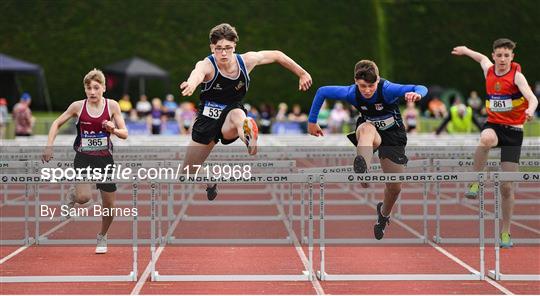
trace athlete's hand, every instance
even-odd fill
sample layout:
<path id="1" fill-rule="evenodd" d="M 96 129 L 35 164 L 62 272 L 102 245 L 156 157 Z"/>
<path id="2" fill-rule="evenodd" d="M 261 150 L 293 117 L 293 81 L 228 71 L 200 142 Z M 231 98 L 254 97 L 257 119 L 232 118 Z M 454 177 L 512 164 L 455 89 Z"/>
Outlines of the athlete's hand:
<path id="1" fill-rule="evenodd" d="M 527 121 L 531 121 L 534 117 L 535 116 L 535 112 L 534 110 L 526 109 L 526 111 L 525 112 Z"/>
<path id="2" fill-rule="evenodd" d="M 115 128 L 115 126 L 113 122 L 109 121 L 105 121 L 102 123 L 102 127 L 105 128 L 108 133 L 113 133 Z"/>
<path id="3" fill-rule="evenodd" d="M 458 47 L 454 47 L 451 53 L 451 54 L 460 56 L 461 55 L 465 55 L 465 54 L 468 49 L 466 46 L 456 46 Z"/>
<path id="4" fill-rule="evenodd" d="M 299 85 L 299 90 L 303 91 L 307 91 L 310 87 L 312 84 L 312 79 L 309 73 L 308 72 L 304 72 L 301 76 L 300 74 Z"/>
<path id="5" fill-rule="evenodd" d="M 323 132 L 319 125 L 316 123 L 308 123 L 308 132 L 309 134 L 317 137 L 322 136 L 324 136 Z"/>
<path id="6" fill-rule="evenodd" d="M 181 83 L 180 88 L 183 91 L 181 92 L 183 96 L 191 96 L 195 90 L 196 90 L 197 86 L 189 83 L 190 82 L 185 81 Z"/>
<path id="7" fill-rule="evenodd" d="M 53 157 L 53 150 L 52 146 L 46 146 L 43 152 L 41 157 L 42 163 L 47 162 L 49 162 Z"/>
<path id="8" fill-rule="evenodd" d="M 413 92 L 407 92 L 405 95 L 405 100 L 408 102 L 415 102 L 420 100 L 421 99 L 421 95 L 417 93 Z"/>

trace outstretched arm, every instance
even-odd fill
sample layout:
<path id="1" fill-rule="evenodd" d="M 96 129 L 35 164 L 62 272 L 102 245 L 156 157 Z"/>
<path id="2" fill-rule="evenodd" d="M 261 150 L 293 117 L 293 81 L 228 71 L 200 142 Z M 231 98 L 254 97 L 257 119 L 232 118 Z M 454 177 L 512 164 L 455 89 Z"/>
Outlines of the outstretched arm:
<path id="1" fill-rule="evenodd" d="M 391 104 L 397 101 L 400 97 L 404 97 L 407 102 L 415 102 L 426 96 L 428 91 L 426 87 L 422 85 L 405 85 L 394 83 L 387 80 L 383 87 L 383 91 L 384 99 L 387 103 Z"/>
<path id="2" fill-rule="evenodd" d="M 528 109 L 524 112 L 526 112 L 527 120 L 531 121 L 534 116 L 535 111 L 538 106 L 538 100 L 537 98 L 530 88 L 524 75 L 520 72 L 516 72 L 515 78 L 515 82 L 523 96 L 528 100 L 529 105 Z"/>
<path id="3" fill-rule="evenodd" d="M 76 101 L 71 104 L 66 110 L 63 114 L 62 114 L 52 123 L 49 131 L 47 143 L 41 158 L 43 162 L 47 162 L 53 158 L 53 152 L 52 147 L 54 143 L 56 137 L 61 126 L 68 120 L 73 117 L 77 116 L 77 112 L 81 109 L 81 105 L 84 101 Z"/>
<path id="4" fill-rule="evenodd" d="M 203 82 L 206 76 L 210 76 L 213 72 L 213 67 L 211 63 L 208 59 L 204 59 L 204 60 L 197 62 L 188 79 L 180 84 L 180 88 L 183 96 L 191 96 L 198 86 L 199 84 Z"/>
<path id="5" fill-rule="evenodd" d="M 250 72 L 255 66 L 273 63 L 277 62 L 282 66 L 290 71 L 299 77 L 299 90 L 305 91 L 309 89 L 312 84 L 312 79 L 309 73 L 305 70 L 292 59 L 282 52 L 277 50 L 267 50 L 263 51 L 253 52 L 248 52 L 242 55 L 242 57 L 245 61 L 248 72 Z"/>
<path id="6" fill-rule="evenodd" d="M 324 103 L 325 99 L 332 99 L 346 101 L 351 104 L 355 104 L 354 97 L 354 91 L 355 85 L 351 86 L 325 86 L 318 89 L 313 101 L 310 111 L 308 121 L 308 133 L 314 136 L 323 136 L 322 130 L 317 123 L 318 115 L 323 103 Z"/>
<path id="7" fill-rule="evenodd" d="M 465 46 L 460 46 L 453 48 L 453 49 L 451 53 L 454 55 L 458 55 L 459 56 L 463 55 L 467 56 L 471 58 L 480 64 L 485 76 L 487 75 L 487 71 L 493 64 L 489 59 L 488 57 L 480 53 L 470 49 Z"/>

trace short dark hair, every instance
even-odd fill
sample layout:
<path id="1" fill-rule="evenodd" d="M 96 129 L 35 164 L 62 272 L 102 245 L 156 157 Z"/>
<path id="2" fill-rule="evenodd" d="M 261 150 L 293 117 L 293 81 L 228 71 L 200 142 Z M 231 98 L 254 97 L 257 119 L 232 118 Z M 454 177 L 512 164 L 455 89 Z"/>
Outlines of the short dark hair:
<path id="1" fill-rule="evenodd" d="M 505 38 L 502 38 L 495 40 L 493 44 L 493 51 L 494 51 L 498 48 L 506 48 L 512 50 L 514 50 L 516 46 L 516 43 L 513 41 L 509 39 Z"/>
<path id="2" fill-rule="evenodd" d="M 211 44 L 215 44 L 220 40 L 225 39 L 229 41 L 236 42 L 239 40 L 238 34 L 237 33 L 235 27 L 234 27 L 227 23 L 223 23 L 216 26 L 210 30 L 209 38 Z"/>
<path id="3" fill-rule="evenodd" d="M 369 83 L 373 83 L 377 81 L 379 75 L 379 71 L 377 66 L 374 61 L 368 60 L 362 60 L 358 62 L 357 62 L 355 66 L 354 72 L 354 76 L 356 80 L 362 79 L 367 82 Z"/>

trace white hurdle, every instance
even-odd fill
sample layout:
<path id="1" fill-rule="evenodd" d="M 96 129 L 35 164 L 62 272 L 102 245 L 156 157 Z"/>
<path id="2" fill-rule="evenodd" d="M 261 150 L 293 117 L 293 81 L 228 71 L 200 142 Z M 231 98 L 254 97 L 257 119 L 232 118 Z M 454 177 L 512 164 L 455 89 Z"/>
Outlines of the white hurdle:
<path id="1" fill-rule="evenodd" d="M 307 270 L 303 270 L 301 274 L 268 274 L 264 275 L 242 274 L 191 275 L 166 275 L 160 274 L 156 267 L 157 260 L 156 249 L 156 223 L 155 200 L 157 195 L 156 190 L 153 190 L 151 195 L 152 205 L 151 240 L 152 238 L 151 253 L 151 280 L 154 281 L 309 281 L 313 279 L 313 263 L 312 258 L 313 246 L 312 231 L 310 232 L 309 247 L 309 258 Z M 248 179 L 238 179 L 230 180 L 201 177 L 196 178 L 185 176 L 176 180 L 156 180 L 153 184 L 155 189 L 156 184 L 165 184 L 169 183 L 180 184 L 197 184 L 209 182 L 221 184 L 262 184 L 285 183 L 291 184 L 298 183 L 308 183 L 311 189 L 313 186 L 313 177 L 303 174 L 257 174 Z M 299 249 L 300 244 L 294 233 L 288 225 L 285 226 L 289 231 L 289 235 L 293 238 L 294 246 Z M 223 239 L 222 244 L 233 243 L 234 245 L 234 240 Z M 313 204 L 313 192 L 310 193 L 311 204 Z M 252 240 L 252 244 L 257 244 L 257 240 Z M 284 220 L 285 225 L 290 221 Z"/>
<path id="2" fill-rule="evenodd" d="M 320 205 L 320 236 L 319 240 L 320 252 L 320 269 L 317 274 L 321 280 L 338 281 L 394 280 L 398 281 L 407 280 L 482 280 L 485 276 L 485 270 L 484 253 L 485 249 L 484 234 L 484 182 L 486 177 L 484 173 L 410 173 L 408 174 L 334 174 L 320 175 L 319 180 L 321 188 Z M 341 183 L 364 182 L 378 183 L 397 182 L 418 182 L 431 183 L 439 181 L 469 182 L 476 179 L 480 184 L 480 192 L 479 227 L 480 233 L 479 241 L 480 263 L 480 271 L 470 269 L 468 274 L 328 274 L 325 270 L 325 251 L 326 245 L 329 241 L 325 237 L 325 217 L 324 184 L 331 183 Z"/>
<path id="3" fill-rule="evenodd" d="M 422 190 L 417 192 L 422 194 L 422 200 L 419 201 L 411 200 L 404 201 L 399 199 L 396 203 L 398 210 L 394 215 L 397 219 L 404 220 L 423 220 L 423 231 L 424 237 L 420 238 L 392 238 L 384 240 L 384 244 L 425 244 L 428 231 L 427 223 L 428 209 L 427 207 L 428 203 L 427 197 L 429 189 L 428 184 L 424 182 Z M 355 174 L 351 165 L 347 166 L 323 167 L 298 169 L 299 173 L 318 174 L 325 174 L 348 173 Z M 373 244 L 383 243 L 373 238 L 327 238 L 326 242 L 334 244 L 348 244 L 352 243 Z M 325 215 L 325 221 L 359 221 L 374 220 L 374 215 Z M 422 214 L 417 216 L 401 214 L 400 204 L 418 204 L 422 205 Z M 356 200 L 334 200 L 324 201 L 328 205 L 351 205 L 366 204 L 370 202 L 367 198 Z M 422 168 L 424 173 L 428 171 L 430 163 L 428 159 L 421 159 L 419 160 L 410 160 L 406 166 L 409 168 Z M 300 231 L 304 242 L 306 241 L 305 234 L 305 221 L 302 208 L 305 207 L 303 192 L 301 198 L 301 216 L 294 219 L 300 219 Z M 373 188 L 361 189 L 373 197 L 375 193 L 383 193 L 384 191 Z M 325 193 L 347 193 L 348 187 L 338 191 L 331 189 L 325 188 Z M 381 171 L 380 163 L 371 164 L 370 171 Z M 352 185 L 350 182 L 345 185 Z M 404 188 L 403 192 L 408 192 Z M 317 238 L 314 242 L 318 243 Z M 371 202 L 376 202 L 372 199 Z M 316 217 L 315 220 L 320 219 Z"/>
<path id="4" fill-rule="evenodd" d="M 495 253 L 495 269 L 488 272 L 488 276 L 493 279 L 498 280 L 527 281 L 540 281 L 540 274 L 538 270 L 536 270 L 537 274 L 502 274 L 500 266 L 500 247 L 499 226 L 501 214 L 501 208 L 500 204 L 502 199 L 500 190 L 501 188 L 501 182 L 537 182 L 540 186 L 540 173 L 512 172 L 496 172 L 491 174 L 495 185 L 495 212 L 494 235 L 495 245 L 494 243 Z M 540 239 L 535 239 L 535 244 L 540 244 Z"/>
<path id="5" fill-rule="evenodd" d="M 133 253 L 132 262 L 132 268 L 128 275 L 72 275 L 68 276 L 64 275 L 44 275 L 22 276 L 0 276 L 0 283 L 21 283 L 44 282 L 107 282 L 130 281 L 137 281 L 137 256 L 138 250 L 137 233 L 137 221 L 136 217 L 133 217 L 133 224 L 132 241 L 131 239 Z M 49 180 L 42 180 L 40 175 L 17 174 L 1 174 L 0 179 L 5 184 L 31 184 L 37 187 L 41 184 L 48 184 Z M 137 181 L 129 180 L 129 183 L 132 184 L 133 192 L 132 197 L 134 206 L 137 206 Z M 36 205 L 39 201 L 39 188 L 36 191 Z M 36 228 L 36 240 L 39 240 L 39 227 Z M 73 181 L 69 183 L 90 183 L 87 181 Z M 114 181 L 118 183 L 123 181 L 122 180 Z"/>
<path id="6" fill-rule="evenodd" d="M 452 201 L 446 201 L 445 204 L 456 204 L 460 202 L 469 202 L 459 198 L 465 193 L 465 188 L 461 193 L 459 186 L 455 189 L 459 191 L 450 191 L 441 189 L 440 182 L 435 183 L 436 199 L 436 211 L 434 219 L 436 223 L 435 233 L 432 239 L 437 243 L 460 244 L 476 243 L 479 241 L 474 238 L 455 238 L 442 237 L 441 232 L 441 221 L 445 220 L 460 221 L 471 221 L 475 219 L 476 215 L 441 215 L 441 204 L 443 204 L 442 194 L 452 192 L 456 194 L 456 199 Z M 473 166 L 474 160 L 468 159 L 434 159 L 433 162 L 436 172 L 441 172 L 442 168 L 465 168 Z M 540 159 L 523 159 L 519 163 L 520 167 L 538 167 L 540 164 Z M 540 220 L 539 215 L 514 215 L 513 220 L 527 220 L 536 221 Z M 519 238 L 513 240 L 518 243 L 539 244 L 540 240 L 525 238 Z M 485 165 L 489 168 L 496 168 L 500 167 L 500 161 L 489 159 Z M 516 200 L 516 204 L 531 204 L 538 205 L 540 201 L 536 200 Z M 531 188 L 521 188 L 519 192 L 537 192 L 539 189 Z M 486 219 L 493 219 L 494 215 L 490 213 L 486 213 Z M 484 204 L 494 204 L 495 201 L 488 200 Z M 486 243 L 494 243 L 493 239 L 486 239 Z"/>
<path id="7" fill-rule="evenodd" d="M 168 192 L 168 205 L 167 203 L 169 227 L 170 229 L 170 222 L 177 218 L 183 221 L 216 222 L 219 221 L 282 221 L 285 219 L 289 219 L 289 225 L 292 226 L 291 214 L 292 208 L 292 188 L 289 192 L 289 215 L 258 215 L 254 216 L 240 215 L 206 216 L 188 215 L 183 213 L 178 217 L 173 214 L 174 191 L 170 188 L 175 185 L 167 182 Z M 211 238 L 191 239 L 179 239 L 171 235 L 167 237 L 162 237 L 170 244 L 185 244 L 189 245 L 198 244 L 221 244 L 225 243 L 230 244 L 291 244 L 293 239 L 289 236 L 283 238 L 267 239 L 258 239 L 256 240 L 247 238 L 231 239 L 215 239 Z M 248 166 L 257 171 L 263 170 L 286 169 L 289 175 L 296 166 L 296 161 L 292 160 L 258 160 L 254 161 L 206 161 L 203 166 L 221 166 L 228 165 L 233 166 L 237 165 L 241 167 Z M 247 201 L 229 201 L 225 200 L 207 201 L 199 201 L 183 199 L 179 204 L 192 205 L 220 206 L 257 205 L 283 205 L 283 188 L 280 188 L 281 199 L 274 196 L 270 200 Z M 221 189 L 220 194 L 259 194 L 271 191 L 269 186 L 274 184 L 267 184 L 266 188 L 262 190 L 233 190 Z M 180 163 L 176 161 L 169 161 L 164 165 L 174 167 Z M 158 198 L 158 219 L 161 219 L 162 215 L 159 211 L 161 207 L 161 198 Z M 202 191 L 198 191 L 193 188 L 194 193 L 199 193 Z M 186 183 L 181 185 L 185 187 Z"/>

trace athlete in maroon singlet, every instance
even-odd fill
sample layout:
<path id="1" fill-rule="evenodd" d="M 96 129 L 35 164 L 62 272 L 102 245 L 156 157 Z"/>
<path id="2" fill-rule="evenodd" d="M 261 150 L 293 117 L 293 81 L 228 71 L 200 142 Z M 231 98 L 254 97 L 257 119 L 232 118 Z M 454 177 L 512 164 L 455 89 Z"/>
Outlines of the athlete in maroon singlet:
<path id="1" fill-rule="evenodd" d="M 73 102 L 64 113 L 53 122 L 49 132 L 47 144 L 42 156 L 42 161 L 48 161 L 53 158 L 53 145 L 59 129 L 70 118 L 76 118 L 77 136 L 73 146 L 76 152 L 74 163 L 74 168 L 99 168 L 103 174 L 107 165 L 113 166 L 111 134 L 126 140 L 128 133 L 118 103 L 113 100 L 102 98 L 105 91 L 105 77 L 101 71 L 94 69 L 85 76 L 83 81 L 86 95 L 86 99 Z M 61 212 L 71 212 L 76 203 L 83 204 L 91 200 L 92 194 L 90 184 L 78 184 L 68 189 L 67 202 L 61 208 Z M 113 220 L 113 215 L 103 215 L 101 230 L 98 234 L 96 252 L 101 254 L 107 252 L 107 239 L 106 234 Z M 103 208 L 112 209 L 114 205 L 116 184 L 96 184 L 101 193 Z"/>

